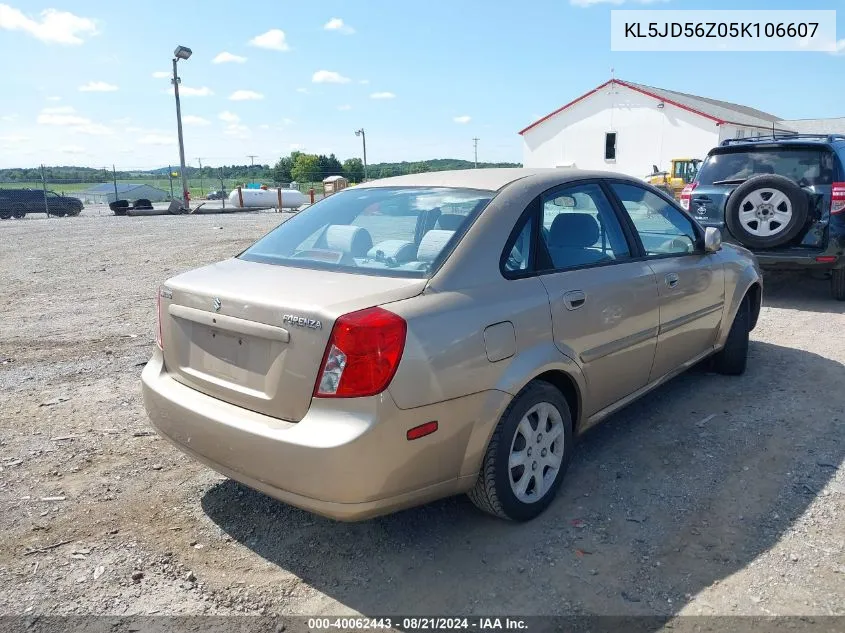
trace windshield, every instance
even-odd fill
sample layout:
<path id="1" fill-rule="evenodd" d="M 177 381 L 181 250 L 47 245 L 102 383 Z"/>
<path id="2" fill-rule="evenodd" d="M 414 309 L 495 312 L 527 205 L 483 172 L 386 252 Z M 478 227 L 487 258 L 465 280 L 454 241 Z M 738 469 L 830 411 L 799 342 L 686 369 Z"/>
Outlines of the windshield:
<path id="1" fill-rule="evenodd" d="M 832 184 L 834 170 L 833 155 L 828 151 L 822 149 L 804 148 L 790 148 L 776 147 L 755 149 L 754 151 L 722 152 L 709 156 L 701 167 L 698 177 L 698 185 L 707 185 L 718 184 L 723 181 L 730 183 L 743 181 L 760 174 L 773 174 L 787 177 L 802 186 Z"/>
<path id="2" fill-rule="evenodd" d="M 352 188 L 332 195 L 301 212 L 261 239 L 238 257 L 246 260 L 272 264 L 389 276 L 426 278 L 436 270 L 478 214 L 494 196 L 494 192 L 467 189 L 422 187 L 406 188 Z"/>

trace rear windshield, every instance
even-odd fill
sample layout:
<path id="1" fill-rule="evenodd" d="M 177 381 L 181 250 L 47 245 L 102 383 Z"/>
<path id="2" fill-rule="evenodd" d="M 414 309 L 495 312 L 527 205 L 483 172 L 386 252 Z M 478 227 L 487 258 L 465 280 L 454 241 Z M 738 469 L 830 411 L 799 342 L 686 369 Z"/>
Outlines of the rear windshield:
<path id="1" fill-rule="evenodd" d="M 415 187 L 411 188 L 351 188 L 332 195 L 301 212 L 261 239 L 240 255 L 241 259 L 273 264 L 390 276 L 426 278 L 440 265 L 477 215 L 494 196 L 494 192 L 467 189 Z"/>
<path id="2" fill-rule="evenodd" d="M 728 184 L 735 184 L 761 174 L 775 174 L 789 178 L 801 186 L 828 185 L 833 182 L 834 170 L 833 154 L 825 149 L 773 147 L 775 148 L 761 148 L 750 151 L 721 152 L 708 156 L 699 171 L 698 180 L 699 185 Z"/>

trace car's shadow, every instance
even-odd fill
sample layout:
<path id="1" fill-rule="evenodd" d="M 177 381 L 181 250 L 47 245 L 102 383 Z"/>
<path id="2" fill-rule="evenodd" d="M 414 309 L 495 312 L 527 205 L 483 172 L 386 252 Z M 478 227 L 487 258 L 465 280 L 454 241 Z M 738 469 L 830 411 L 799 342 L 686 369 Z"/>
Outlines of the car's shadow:
<path id="1" fill-rule="evenodd" d="M 336 523 L 287 506 L 229 480 L 208 489 L 201 502 L 205 512 L 223 530 L 266 560 L 302 578 L 306 583 L 350 609 L 367 614 L 675 614 L 696 594 L 745 567 L 775 545 L 821 491 L 843 460 L 842 412 L 845 408 L 845 366 L 812 353 L 768 343 L 752 342 L 748 372 L 740 378 L 719 376 L 697 368 L 654 392 L 588 433 L 581 441 L 559 496 L 542 516 L 526 524 L 507 523 L 481 514 L 463 496 L 357 524 Z"/>
<path id="2" fill-rule="evenodd" d="M 777 308 L 799 310 L 807 312 L 845 313 L 845 302 L 837 301 L 832 298 L 830 288 L 830 278 L 824 278 L 818 273 L 812 275 L 806 272 L 783 272 L 765 271 L 764 276 L 764 305 Z"/>

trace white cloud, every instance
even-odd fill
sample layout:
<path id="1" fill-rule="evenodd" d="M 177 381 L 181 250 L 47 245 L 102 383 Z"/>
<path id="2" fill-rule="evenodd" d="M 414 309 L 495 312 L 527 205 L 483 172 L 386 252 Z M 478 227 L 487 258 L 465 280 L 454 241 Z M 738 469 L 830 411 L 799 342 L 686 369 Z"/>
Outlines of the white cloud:
<path id="1" fill-rule="evenodd" d="M 249 41 L 250 45 L 261 48 L 279 51 L 288 51 L 289 49 L 284 31 L 277 29 L 272 29 L 255 37 Z"/>
<path id="2" fill-rule="evenodd" d="M 339 105 L 336 110 L 343 111 L 348 111 L 352 109 L 352 106 L 347 104 L 343 104 L 345 105 Z"/>
<path id="3" fill-rule="evenodd" d="M 266 130 L 271 128 L 272 127 L 268 124 L 261 124 L 260 126 L 259 124 L 259 129 Z"/>
<path id="4" fill-rule="evenodd" d="M 312 75 L 312 83 L 324 83 L 345 84 L 351 81 L 348 77 L 343 76 L 339 73 L 333 71 L 323 70 L 318 70 Z"/>
<path id="5" fill-rule="evenodd" d="M 836 55 L 845 55 L 845 39 L 841 39 L 836 42 L 834 51 L 831 51 L 831 54 Z"/>
<path id="6" fill-rule="evenodd" d="M 193 115 L 187 115 L 181 118 L 185 125 L 198 126 L 206 126 L 210 124 L 210 121 L 202 117 Z"/>
<path id="7" fill-rule="evenodd" d="M 184 86 L 180 86 L 179 89 L 180 96 L 194 96 L 201 97 L 210 96 L 214 94 L 210 88 L 204 86 L 200 88 L 196 88 Z M 166 88 L 165 92 L 172 95 L 172 90 Z"/>
<path id="8" fill-rule="evenodd" d="M 10 114 L 8 115 L 4 115 L 0 116 L 0 122 L 11 122 L 15 121 L 18 117 L 18 115 L 16 114 Z"/>
<path id="9" fill-rule="evenodd" d="M 240 123 L 240 117 L 236 114 L 230 111 L 224 111 L 219 113 L 218 118 L 223 121 L 229 123 Z"/>
<path id="10" fill-rule="evenodd" d="M 40 125 L 63 127 L 69 128 L 71 131 L 85 134 L 101 136 L 113 134 L 113 130 L 107 126 L 97 123 L 92 122 L 89 118 L 77 114 L 72 107 L 66 106 L 61 107 L 44 108 L 36 118 L 36 122 Z"/>
<path id="11" fill-rule="evenodd" d="M 0 136 L 0 142 L 5 143 L 10 145 L 13 144 L 22 143 L 28 141 L 29 137 L 22 135 L 16 135 L 12 135 Z"/>
<path id="12" fill-rule="evenodd" d="M 239 139 L 245 139 L 250 137 L 251 133 L 248 127 L 242 124 L 234 123 L 227 126 L 224 130 L 224 135 Z"/>
<path id="13" fill-rule="evenodd" d="M 461 116 L 457 116 L 453 119 L 455 123 L 462 124 L 466 124 L 470 122 L 471 121 L 471 117 L 467 115 L 463 115 Z"/>
<path id="14" fill-rule="evenodd" d="M 288 118 L 284 118 L 283 120 L 283 124 L 286 125 L 291 125 L 295 122 L 292 119 Z"/>
<path id="15" fill-rule="evenodd" d="M 65 146 L 58 147 L 61 153 L 77 155 L 79 154 L 83 154 L 86 152 L 85 148 L 77 145 L 69 145 Z"/>
<path id="16" fill-rule="evenodd" d="M 298 93 L 307 94 L 309 93 L 309 90 L 307 88 L 301 87 L 296 89 L 296 90 Z"/>
<path id="17" fill-rule="evenodd" d="M 59 96 L 51 96 L 46 98 L 47 101 L 56 102 L 60 101 L 63 99 Z"/>
<path id="18" fill-rule="evenodd" d="M 237 90 L 230 95 L 229 99 L 233 101 L 237 101 L 260 100 L 264 99 L 264 95 L 258 92 L 250 90 Z"/>
<path id="19" fill-rule="evenodd" d="M 91 81 L 86 84 L 79 87 L 78 90 L 84 92 L 113 92 L 119 90 L 118 86 L 101 81 Z"/>
<path id="20" fill-rule="evenodd" d="M 0 4 L 0 29 L 12 31 L 22 31 L 44 42 L 51 43 L 76 45 L 84 43 L 84 38 L 97 34 L 97 29 L 94 20 L 78 16 L 71 13 L 54 9 L 46 9 L 40 13 L 40 19 L 29 17 L 17 9 L 5 4 Z"/>
<path id="21" fill-rule="evenodd" d="M 305 146 L 301 144 L 297 143 L 291 143 L 289 147 L 291 151 L 300 151 L 305 149 Z"/>
<path id="22" fill-rule="evenodd" d="M 360 79 L 358 83 L 362 85 L 367 85 L 371 82 L 367 79 Z"/>
<path id="23" fill-rule="evenodd" d="M 346 34 L 352 34 L 356 31 L 350 26 L 345 24 L 341 18 L 332 18 L 322 27 L 326 30 L 333 31 L 337 31 Z"/>
<path id="24" fill-rule="evenodd" d="M 156 134 L 148 134 L 138 139 L 137 143 L 143 145 L 159 145 L 159 146 L 175 144 L 176 140 L 171 136 Z"/>
<path id="25" fill-rule="evenodd" d="M 152 73 L 152 77 L 158 79 L 166 78 L 171 77 L 172 73 L 168 71 L 156 71 Z"/>
<path id="26" fill-rule="evenodd" d="M 370 95 L 372 99 L 382 100 L 387 99 L 393 99 L 397 96 L 391 92 L 377 92 Z"/>
<path id="27" fill-rule="evenodd" d="M 211 62 L 215 64 L 228 63 L 243 63 L 247 61 L 247 57 L 239 56 L 225 51 L 218 54 Z"/>

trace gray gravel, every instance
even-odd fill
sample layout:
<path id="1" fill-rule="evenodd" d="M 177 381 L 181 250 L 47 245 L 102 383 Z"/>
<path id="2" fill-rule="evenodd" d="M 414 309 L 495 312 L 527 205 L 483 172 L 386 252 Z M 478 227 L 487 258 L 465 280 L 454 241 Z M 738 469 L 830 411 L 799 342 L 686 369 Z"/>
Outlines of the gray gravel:
<path id="1" fill-rule="evenodd" d="M 150 431 L 140 397 L 138 376 L 153 347 L 156 285 L 175 273 L 230 256 L 289 216 L 272 213 L 120 218 L 88 209 L 78 218 L 3 221 L 0 230 L 0 614 L 252 614 L 405 613 L 845 615 L 845 437 L 845 305 L 828 299 L 826 282 L 770 275 L 759 326 L 753 333 L 749 371 L 741 378 L 722 377 L 697 368 L 623 411 L 593 431 L 580 444 L 559 497 L 542 517 L 526 525 L 507 524 L 480 514 L 462 497 L 359 524 L 338 524 L 289 507 L 221 477 L 186 458 Z"/>

